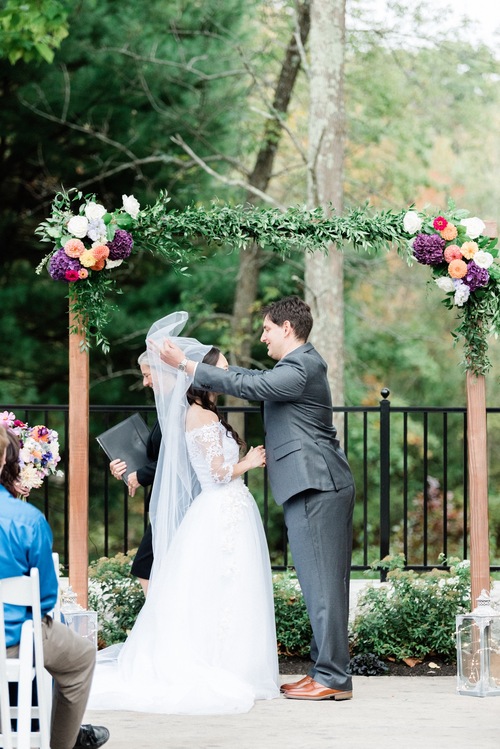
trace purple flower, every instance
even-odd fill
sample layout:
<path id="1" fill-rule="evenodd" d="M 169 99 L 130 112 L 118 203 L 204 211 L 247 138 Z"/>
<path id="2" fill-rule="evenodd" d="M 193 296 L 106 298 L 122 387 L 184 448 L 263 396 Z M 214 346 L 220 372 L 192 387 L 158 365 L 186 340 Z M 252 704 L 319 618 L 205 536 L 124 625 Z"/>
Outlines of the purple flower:
<path id="1" fill-rule="evenodd" d="M 108 243 L 109 251 L 109 259 L 113 260 L 124 259 L 130 256 L 133 245 L 133 239 L 130 233 L 121 229 L 117 229 L 112 241 Z"/>
<path id="2" fill-rule="evenodd" d="M 419 233 L 413 241 L 413 255 L 419 263 L 429 265 L 437 265 L 444 262 L 444 250 L 446 243 L 444 239 L 437 234 L 431 234 L 431 235 Z"/>
<path id="3" fill-rule="evenodd" d="M 467 274 L 462 280 L 469 287 L 471 292 L 480 287 L 483 287 L 487 285 L 490 277 L 488 270 L 479 266 L 472 260 L 468 263 Z"/>
<path id="4" fill-rule="evenodd" d="M 48 269 L 50 276 L 55 280 L 67 281 L 66 276 L 66 271 L 71 270 L 77 271 L 81 269 L 81 264 L 77 258 L 70 258 L 65 252 L 63 248 L 60 248 L 51 258 L 49 262 Z"/>

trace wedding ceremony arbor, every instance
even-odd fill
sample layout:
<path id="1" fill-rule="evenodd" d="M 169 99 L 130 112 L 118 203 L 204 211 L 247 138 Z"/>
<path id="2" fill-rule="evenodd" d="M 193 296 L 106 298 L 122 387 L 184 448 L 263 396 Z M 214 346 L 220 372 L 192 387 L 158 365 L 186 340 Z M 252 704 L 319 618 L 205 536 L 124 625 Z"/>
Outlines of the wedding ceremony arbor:
<path id="1" fill-rule="evenodd" d="M 121 226 L 128 226 L 138 246 L 146 235 L 149 243 L 167 259 L 176 262 L 189 262 L 188 241 L 200 237 L 211 243 L 232 242 L 243 248 L 248 241 L 259 242 L 284 256 L 299 245 L 302 251 L 324 249 L 329 242 L 340 248 L 347 243 L 360 250 L 396 247 L 401 254 L 407 253 L 413 234 L 404 227 L 407 211 L 395 212 L 386 211 L 371 215 L 365 210 L 354 210 L 344 216 L 325 216 L 321 208 L 311 211 L 291 209 L 284 213 L 273 209 L 214 207 L 208 211 L 199 208 L 167 213 L 165 196 L 160 196 L 157 205 L 136 214 L 135 221 L 117 214 L 109 219 L 115 232 Z M 88 536 L 88 498 L 89 474 L 88 451 L 89 429 L 89 352 L 92 339 L 99 345 L 107 345 L 102 328 L 91 326 L 95 305 L 105 310 L 112 287 L 108 284 L 91 287 L 95 275 L 101 282 L 104 274 L 100 272 L 85 280 L 85 294 L 78 282 L 70 284 L 69 308 L 69 578 L 82 606 L 87 602 Z M 465 343 L 468 426 L 468 445 L 470 508 L 470 532 L 472 601 L 485 589 L 489 589 L 488 493 L 486 435 L 486 411 L 484 375 L 488 367 L 486 340 L 496 316 L 498 278 L 492 275 L 489 283 L 494 289 L 490 305 L 485 307 L 484 300 L 458 308 L 462 321 L 460 331 Z M 52 229 L 43 239 L 54 240 L 54 227 L 59 221 L 60 239 L 67 238 L 67 225 L 71 200 L 66 198 L 66 214 L 58 207 L 51 220 L 41 225 L 41 232 Z M 496 226 L 483 224 L 482 246 L 496 254 Z M 86 206 L 81 192 L 75 197 L 80 210 Z M 96 196 L 87 196 L 86 203 L 96 205 Z M 462 241 L 471 240 L 462 230 Z M 438 234 L 431 226 L 430 235 Z M 467 215 L 466 211 L 455 216 Z"/>

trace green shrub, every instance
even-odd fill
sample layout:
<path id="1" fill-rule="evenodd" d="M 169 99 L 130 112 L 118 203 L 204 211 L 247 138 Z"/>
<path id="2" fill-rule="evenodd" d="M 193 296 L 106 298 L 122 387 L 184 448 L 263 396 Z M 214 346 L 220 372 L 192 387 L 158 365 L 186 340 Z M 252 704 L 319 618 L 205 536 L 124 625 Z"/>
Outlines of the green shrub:
<path id="1" fill-rule="evenodd" d="M 451 662 L 455 657 L 455 615 L 470 610 L 470 576 L 469 563 L 453 559 L 448 560 L 450 571 L 437 570 L 424 573 L 403 570 L 404 558 L 400 555 L 372 564 L 373 569 L 388 569 L 388 581 L 378 587 L 369 585 L 359 596 L 356 618 L 351 628 L 352 656 L 370 654 L 372 659 L 392 657 L 400 661 L 409 657 L 423 658 L 432 654 Z M 124 641 L 145 601 L 139 582 L 129 574 L 134 554 L 130 552 L 92 562 L 89 571 L 89 607 L 99 613 L 99 643 L 101 647 Z M 304 601 L 296 575 L 292 571 L 273 574 L 273 584 L 278 654 L 289 656 L 308 656 L 312 632 Z"/>
<path id="2" fill-rule="evenodd" d="M 386 558 L 371 567 L 388 569 L 387 581 L 378 587 L 369 586 L 359 595 L 357 613 L 353 626 L 352 649 L 354 654 L 371 653 L 383 658 L 392 657 L 399 661 L 409 657 L 424 658 L 429 655 L 441 656 L 445 661 L 453 661 L 456 656 L 455 629 L 456 615 L 467 612 L 470 606 L 470 570 L 468 561 L 450 560 L 441 559 L 442 563 L 450 565 L 449 572 L 437 569 L 424 573 L 403 570 L 404 556 Z"/>
<path id="3" fill-rule="evenodd" d="M 135 577 L 131 576 L 130 571 L 135 551 L 126 554 L 120 553 L 111 558 L 104 557 L 92 563 L 89 568 L 89 608 L 98 612 L 99 630 L 99 647 L 103 647 L 124 641 L 136 620 L 144 602 L 144 595 L 140 584 Z"/>
<path id="4" fill-rule="evenodd" d="M 312 632 L 305 604 L 297 577 L 291 572 L 273 574 L 274 605 L 275 609 L 277 644 L 279 655 L 296 656 L 304 656 L 309 655 Z"/>

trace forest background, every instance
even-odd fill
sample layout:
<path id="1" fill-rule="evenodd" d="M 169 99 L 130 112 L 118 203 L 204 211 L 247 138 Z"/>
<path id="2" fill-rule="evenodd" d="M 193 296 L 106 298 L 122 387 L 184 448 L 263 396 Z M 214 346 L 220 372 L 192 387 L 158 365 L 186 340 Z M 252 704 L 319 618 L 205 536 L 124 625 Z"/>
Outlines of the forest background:
<path id="1" fill-rule="evenodd" d="M 251 203 L 284 207 L 307 203 L 307 153 L 310 80 L 307 16 L 308 5 L 279 0 L 152 0 L 144 5 L 125 0 L 42 0 L 34 4 L 4 0 L 0 5 L 3 32 L 0 41 L 0 240 L 2 264 L 0 283 L 0 404 L 68 403 L 67 287 L 33 271 L 48 248 L 37 241 L 33 229 L 48 215 L 53 196 L 62 185 L 93 193 L 111 210 L 120 206 L 122 194 L 135 195 L 143 205 L 153 203 L 161 189 L 168 189 L 172 206 Z M 500 66 L 497 51 L 470 22 L 443 23 L 442 9 L 429 2 L 386 2 L 384 17 L 375 19 L 372 0 L 351 0 L 346 3 L 345 71 L 345 154 L 343 168 L 343 204 L 345 209 L 370 203 L 374 210 L 432 206 L 444 211 L 449 198 L 483 219 L 500 220 L 499 166 Z M 259 305 L 288 294 L 305 295 L 304 257 L 298 253 L 284 259 L 260 249 L 254 265 L 248 270 L 242 252 L 230 244 L 209 248 L 197 240 L 187 274 L 182 274 L 145 252 L 133 256 L 120 273 L 121 296 L 107 333 L 112 348 L 107 355 L 94 348 L 90 356 L 90 397 L 92 404 L 135 404 L 149 401 L 143 392 L 136 362 L 151 322 L 177 308 L 190 312 L 188 333 L 219 346 L 234 360 L 249 366 L 271 367 L 259 340 Z M 382 387 L 390 387 L 392 404 L 417 406 L 466 405 L 460 346 L 453 347 L 450 331 L 455 324 L 423 267 L 408 267 L 396 253 L 361 254 L 343 247 L 343 298 L 344 336 L 342 401 L 348 405 L 377 405 Z M 500 348 L 491 342 L 492 371 L 487 378 L 487 406 L 500 407 L 498 380 Z M 250 279 L 255 285 L 254 303 L 242 311 L 235 292 Z M 289 101 L 276 101 L 277 84 L 287 66 L 296 76 L 288 81 Z M 500 467 L 491 473 L 493 511 L 500 502 Z M 272 168 L 267 175 L 259 174 L 259 158 L 272 152 Z M 327 343 L 323 327 L 315 342 L 320 351 Z M 285 61 L 295 39 L 295 56 Z"/>

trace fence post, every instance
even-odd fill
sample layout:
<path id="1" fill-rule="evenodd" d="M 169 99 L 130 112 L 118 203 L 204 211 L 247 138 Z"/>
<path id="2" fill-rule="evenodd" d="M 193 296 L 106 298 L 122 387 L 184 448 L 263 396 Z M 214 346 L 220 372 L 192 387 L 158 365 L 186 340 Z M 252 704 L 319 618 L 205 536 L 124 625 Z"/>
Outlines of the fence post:
<path id="1" fill-rule="evenodd" d="M 380 560 L 388 555 L 390 550 L 390 402 L 388 399 L 390 391 L 387 387 L 381 390 L 382 399 L 380 402 Z M 386 580 L 387 570 L 381 570 L 380 576 L 381 582 Z"/>

